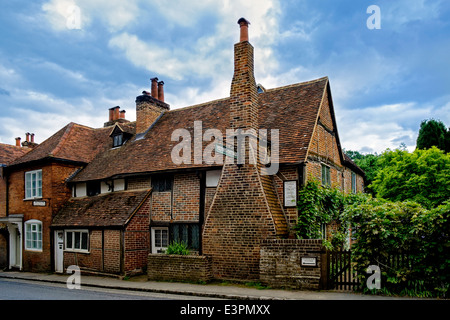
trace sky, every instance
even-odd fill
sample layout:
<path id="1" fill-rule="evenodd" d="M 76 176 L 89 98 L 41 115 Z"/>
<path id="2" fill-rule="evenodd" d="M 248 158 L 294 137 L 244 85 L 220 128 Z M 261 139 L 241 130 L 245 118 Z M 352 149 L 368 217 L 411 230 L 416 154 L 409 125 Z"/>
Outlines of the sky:
<path id="1" fill-rule="evenodd" d="M 450 127 L 450 2 L 446 0 L 256 0 L 239 1 L 123 0 L 0 0 L 0 143 L 14 144 L 16 136 L 25 139 L 25 132 L 35 133 L 35 140 L 38 144 L 72 121 L 98 129 L 108 120 L 108 109 L 117 105 L 126 111 L 126 119 L 135 121 L 135 98 L 144 90 L 150 91 L 150 78 L 156 77 L 165 82 L 165 101 L 174 109 L 228 97 L 233 73 L 233 45 L 240 40 L 237 19 L 244 17 L 250 22 L 249 39 L 255 50 L 255 79 L 267 89 L 316 79 L 325 76 L 329 78 L 340 140 L 342 148 L 366 153 L 380 153 L 388 148 L 394 149 L 405 143 L 409 152 L 414 150 L 421 120 L 438 119 Z M 380 10 L 369 10 L 373 4 Z"/>

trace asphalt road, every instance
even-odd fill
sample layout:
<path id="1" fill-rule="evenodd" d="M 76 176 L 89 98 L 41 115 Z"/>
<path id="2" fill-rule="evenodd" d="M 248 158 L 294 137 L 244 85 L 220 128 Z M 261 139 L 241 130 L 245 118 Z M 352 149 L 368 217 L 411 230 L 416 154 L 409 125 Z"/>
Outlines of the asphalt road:
<path id="1" fill-rule="evenodd" d="M 14 279 L 0 279 L 0 300 L 184 300 L 182 299 L 191 300 L 196 299 L 196 297 L 190 296 L 174 295 L 158 293 L 130 291 L 110 289 L 82 287 L 79 289 L 68 289 L 66 285 L 31 281 Z"/>

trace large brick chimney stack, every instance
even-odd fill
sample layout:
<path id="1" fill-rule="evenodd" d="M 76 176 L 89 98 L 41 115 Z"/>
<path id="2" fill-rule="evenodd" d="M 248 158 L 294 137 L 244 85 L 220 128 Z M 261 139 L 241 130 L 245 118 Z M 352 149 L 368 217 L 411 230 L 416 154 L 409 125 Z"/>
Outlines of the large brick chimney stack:
<path id="1" fill-rule="evenodd" d="M 234 45 L 234 73 L 231 86 L 230 96 L 231 100 L 230 109 L 230 127 L 234 129 L 242 128 L 247 129 L 252 128 L 258 130 L 258 98 L 257 87 L 254 75 L 254 47 L 249 43 L 248 29 L 249 23 L 246 19 L 242 18 L 237 22 L 240 26 L 240 41 Z"/>
<path id="2" fill-rule="evenodd" d="M 149 127 L 153 124 L 164 111 L 170 110 L 170 106 L 164 102 L 164 95 L 163 86 L 164 82 L 158 82 L 158 78 L 151 78 L 151 93 L 143 91 L 141 95 L 136 98 L 136 134 L 141 134 L 146 132 Z"/>
<path id="3" fill-rule="evenodd" d="M 212 256 L 213 277 L 225 279 L 259 279 L 259 269 L 260 247 L 263 240 L 283 237 L 287 236 L 287 224 L 280 206 L 278 205 L 271 177 L 260 175 L 260 163 L 250 163 L 246 157 L 244 164 L 225 161 L 219 183 L 209 211 L 206 216 L 202 244 L 202 254 Z M 258 94 L 253 72 L 253 47 L 248 41 L 248 21 L 241 17 L 238 22 L 240 26 L 240 42 L 235 45 L 234 60 L 235 69 L 230 91 L 230 127 L 235 130 L 242 129 L 246 133 L 254 129 L 257 135 L 258 125 Z M 245 154 L 252 152 L 255 158 L 254 150 L 245 145 Z"/>

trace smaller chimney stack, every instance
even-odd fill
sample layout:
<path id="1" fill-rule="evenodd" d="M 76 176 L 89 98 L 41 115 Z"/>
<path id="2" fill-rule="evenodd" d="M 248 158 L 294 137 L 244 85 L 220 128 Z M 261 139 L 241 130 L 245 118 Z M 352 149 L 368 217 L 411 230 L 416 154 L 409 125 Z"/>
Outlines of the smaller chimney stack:
<path id="1" fill-rule="evenodd" d="M 160 101 L 164 102 L 164 83 L 165 82 L 161 81 L 159 82 L 158 83 L 158 98 Z"/>
<path id="2" fill-rule="evenodd" d="M 159 99 L 158 90 L 158 79 L 156 76 L 155 78 L 151 78 L 151 96 L 156 99 Z"/>
<path id="3" fill-rule="evenodd" d="M 120 117 L 120 108 L 121 107 L 117 106 L 115 107 L 114 108 L 114 117 L 113 119 L 114 121 L 119 119 Z"/>
<path id="4" fill-rule="evenodd" d="M 109 121 L 104 123 L 104 127 L 107 127 L 115 124 L 116 123 L 125 123 L 129 122 L 129 121 L 125 119 L 125 115 L 126 111 L 124 110 L 120 110 L 120 106 L 115 106 L 117 107 L 110 108 L 109 111 Z"/>
<path id="5" fill-rule="evenodd" d="M 21 146 L 21 139 L 22 138 L 19 137 L 15 138 L 16 142 L 16 146 L 19 147 Z"/>
<path id="6" fill-rule="evenodd" d="M 35 135 L 36 134 L 27 132 L 26 135 L 26 141 L 25 141 L 21 143 L 21 139 L 20 137 L 16 138 L 16 146 L 20 146 L 28 148 L 34 148 L 39 145 L 36 142 L 35 144 L 34 137 Z"/>
<path id="7" fill-rule="evenodd" d="M 114 108 L 110 108 L 109 111 L 109 122 L 113 121 L 114 115 Z"/>
<path id="8" fill-rule="evenodd" d="M 249 41 L 248 29 L 248 25 L 251 23 L 244 18 L 240 18 L 238 21 L 238 23 L 240 26 L 240 42 Z"/>

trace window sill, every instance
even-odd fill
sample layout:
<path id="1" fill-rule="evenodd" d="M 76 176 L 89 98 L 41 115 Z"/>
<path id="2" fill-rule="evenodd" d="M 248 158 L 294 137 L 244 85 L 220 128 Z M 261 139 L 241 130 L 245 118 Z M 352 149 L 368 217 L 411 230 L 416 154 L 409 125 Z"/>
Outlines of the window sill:
<path id="1" fill-rule="evenodd" d="M 64 252 L 73 253 L 81 253 L 88 254 L 91 252 L 87 250 L 67 249 L 65 249 Z"/>
<path id="2" fill-rule="evenodd" d="M 35 198 L 26 198 L 22 200 L 24 201 L 30 201 L 43 200 L 43 197 L 37 197 Z"/>
<path id="3" fill-rule="evenodd" d="M 43 252 L 43 250 L 41 249 L 37 249 L 25 248 L 25 251 L 36 252 Z"/>

